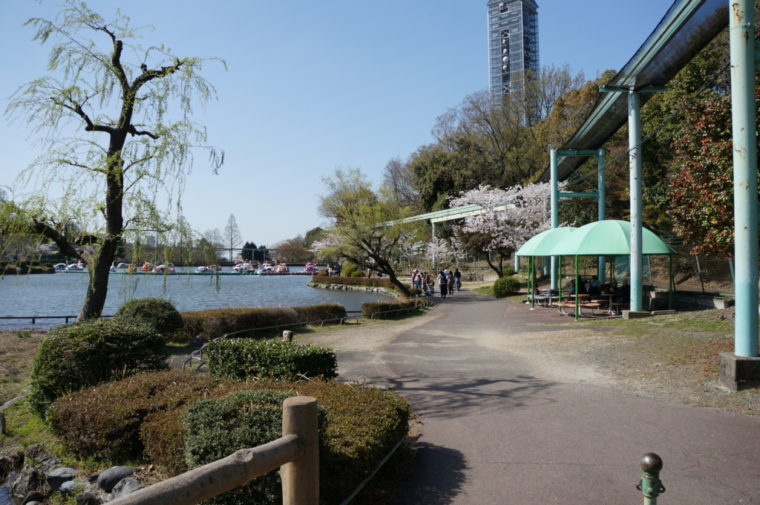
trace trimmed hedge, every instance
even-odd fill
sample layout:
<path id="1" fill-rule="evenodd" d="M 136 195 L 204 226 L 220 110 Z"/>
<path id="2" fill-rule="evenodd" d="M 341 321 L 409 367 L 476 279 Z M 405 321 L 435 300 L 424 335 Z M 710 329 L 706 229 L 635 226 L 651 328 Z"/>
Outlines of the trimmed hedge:
<path id="1" fill-rule="evenodd" d="M 501 277 L 494 282 L 493 289 L 494 296 L 498 298 L 502 298 L 512 294 L 518 293 L 520 289 L 520 281 L 515 277 Z"/>
<path id="2" fill-rule="evenodd" d="M 398 301 L 396 302 L 366 302 L 361 305 L 361 311 L 363 316 L 367 318 L 380 319 L 392 319 L 407 316 L 418 309 L 416 301 Z"/>
<path id="3" fill-rule="evenodd" d="M 141 434 L 141 430 L 151 414 L 175 410 L 203 397 L 229 382 L 205 375 L 175 371 L 166 371 L 154 373 L 143 373 L 121 380 L 85 389 L 58 399 L 53 403 L 49 416 L 53 430 L 67 451 L 80 457 L 102 459 L 119 462 L 142 457 L 144 446 L 155 446 L 154 437 L 163 435 L 153 425 L 153 431 Z M 178 455 L 174 453 L 170 455 L 157 454 L 157 462 L 169 462 Z"/>
<path id="4" fill-rule="evenodd" d="M 346 316 L 346 309 L 340 304 L 321 304 L 312 306 L 291 307 L 255 308 L 238 308 L 188 312 L 183 312 L 182 316 L 184 324 L 182 332 L 187 340 L 198 334 L 206 341 L 232 332 L 257 329 L 290 324 L 290 328 L 309 323 L 325 321 L 338 321 Z M 276 333 L 278 329 L 272 329 L 267 333 L 259 336 L 270 337 Z"/>
<path id="5" fill-rule="evenodd" d="M 223 398 L 199 401 L 189 407 L 183 416 L 186 433 L 185 438 L 185 454 L 189 467 L 193 468 L 207 464 L 227 456 L 238 450 L 257 446 L 273 441 L 282 435 L 282 402 L 293 394 L 266 390 L 249 390 L 231 394 Z M 281 480 L 279 472 L 275 470 L 252 481 L 245 485 L 204 501 L 208 505 L 269 504 L 282 504 Z"/>
<path id="6" fill-rule="evenodd" d="M 183 319 L 172 303 L 166 300 L 154 298 L 141 298 L 128 301 L 119 308 L 115 315 L 116 318 L 130 321 L 139 319 L 150 325 L 158 332 L 164 335 L 167 335 L 183 327 Z"/>
<path id="7" fill-rule="evenodd" d="M 173 475 L 187 470 L 184 451 L 186 431 L 182 421 L 183 414 L 194 401 L 221 397 L 234 392 L 255 389 L 272 389 L 296 395 L 314 396 L 325 412 L 325 421 L 320 437 L 320 473 L 322 503 L 341 503 L 408 431 L 409 404 L 394 391 L 332 381 L 275 382 L 266 380 L 236 383 L 188 372 L 169 371 L 142 374 L 82 391 L 59 399 L 51 411 L 56 432 L 68 449 L 83 457 L 113 458 L 121 462 L 128 453 L 133 461 L 142 446 L 150 462 L 159 465 Z M 213 427 L 218 419 L 211 419 L 208 426 Z"/>
<path id="8" fill-rule="evenodd" d="M 42 416 L 48 407 L 57 397 L 84 387 L 150 370 L 162 370 L 167 368 L 165 342 L 164 338 L 151 327 L 139 321 L 129 322 L 121 320 L 90 320 L 52 329 L 41 344 L 34 359 L 29 400 L 33 412 Z"/>
<path id="9" fill-rule="evenodd" d="M 337 357 L 331 349 L 307 345 L 301 345 L 285 342 L 230 338 L 216 340 L 208 345 L 207 350 L 209 374 L 216 376 L 228 378 L 239 381 L 255 378 L 270 378 L 278 380 L 297 380 L 302 375 L 309 377 L 321 376 L 327 379 L 337 377 Z"/>
<path id="10" fill-rule="evenodd" d="M 312 283 L 325 284 L 340 284 L 352 286 L 379 287 L 396 292 L 397 290 L 387 277 L 378 278 L 354 277 L 342 277 L 316 275 L 312 277 Z M 412 286 L 407 284 L 407 288 L 411 291 L 413 290 Z"/>

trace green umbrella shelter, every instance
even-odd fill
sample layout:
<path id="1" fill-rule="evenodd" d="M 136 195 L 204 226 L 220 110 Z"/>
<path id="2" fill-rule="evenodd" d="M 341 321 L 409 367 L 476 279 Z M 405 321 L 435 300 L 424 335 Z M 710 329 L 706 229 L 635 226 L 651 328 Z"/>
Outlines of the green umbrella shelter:
<path id="1" fill-rule="evenodd" d="M 542 257 L 555 255 L 550 251 L 559 243 L 568 238 L 568 236 L 577 229 L 573 227 L 558 227 L 543 231 L 530 239 L 518 249 L 515 256 L 523 256 L 529 258 L 528 273 L 529 271 L 528 285 L 528 289 L 530 293 L 531 307 L 535 307 L 535 257 Z"/>
<path id="2" fill-rule="evenodd" d="M 576 229 L 573 233 L 554 245 L 550 252 L 556 256 L 574 256 L 574 262 L 575 278 L 578 279 L 578 257 L 583 256 L 625 256 L 630 255 L 630 222 L 621 220 L 604 220 L 590 223 Z M 672 263 L 672 255 L 676 253 L 655 234 L 648 229 L 642 228 L 642 255 L 670 255 L 669 270 L 669 307 L 672 307 L 672 290 L 673 286 Z M 575 281 L 576 296 L 575 319 L 579 317 L 578 296 L 578 283 Z"/>

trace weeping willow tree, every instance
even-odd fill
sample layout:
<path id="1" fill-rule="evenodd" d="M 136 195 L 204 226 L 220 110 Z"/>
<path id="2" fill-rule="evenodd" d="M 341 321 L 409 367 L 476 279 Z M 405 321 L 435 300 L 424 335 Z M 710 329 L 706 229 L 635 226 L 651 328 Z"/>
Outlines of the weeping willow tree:
<path id="1" fill-rule="evenodd" d="M 131 233 L 165 232 L 181 213 L 180 196 L 196 150 L 207 151 L 214 172 L 223 164 L 223 154 L 207 144 L 205 129 L 191 122 L 192 104 L 216 98 L 214 87 L 200 75 L 206 59 L 176 56 L 165 46 L 142 47 L 134 43 L 139 34 L 131 28 L 129 18 L 118 13 L 109 23 L 83 3 L 69 0 L 54 20 L 31 18 L 25 23 L 35 29 L 34 41 L 52 44 L 47 75 L 21 86 L 12 98 L 5 114 L 22 119 L 40 135 L 41 155 L 23 171 L 18 182 L 25 190 L 24 197 L 5 202 L 0 215 L 5 231 L 33 232 L 57 244 L 62 253 L 88 265 L 89 282 L 79 320 L 100 317 L 107 295 L 109 270 L 120 246 Z"/>

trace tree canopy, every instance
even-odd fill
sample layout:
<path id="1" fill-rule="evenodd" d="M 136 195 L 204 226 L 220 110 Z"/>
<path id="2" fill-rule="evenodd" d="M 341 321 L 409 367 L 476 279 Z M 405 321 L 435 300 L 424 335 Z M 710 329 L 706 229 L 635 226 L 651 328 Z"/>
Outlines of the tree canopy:
<path id="1" fill-rule="evenodd" d="M 88 264 L 90 280 L 79 318 L 83 319 L 99 317 L 108 291 L 108 273 L 120 245 L 129 233 L 151 231 L 162 233 L 171 228 L 171 216 L 181 216 L 181 191 L 196 148 L 208 151 L 214 171 L 223 164 L 223 154 L 208 144 L 205 129 L 191 121 L 192 105 L 215 98 L 215 89 L 200 75 L 206 59 L 176 56 L 165 46 L 142 47 L 129 42 L 138 37 L 138 32 L 130 27 L 129 18 L 118 13 L 108 22 L 82 2 L 68 0 L 55 20 L 32 18 L 26 24 L 36 29 L 34 40 L 52 45 L 47 66 L 50 74 L 23 85 L 14 95 L 6 113 L 20 118 L 37 131 L 46 132 L 40 157 L 24 172 L 19 184 L 31 190 L 25 198 L 5 203 L 2 215 L 4 226 L 22 226 L 56 243 L 64 254 Z"/>

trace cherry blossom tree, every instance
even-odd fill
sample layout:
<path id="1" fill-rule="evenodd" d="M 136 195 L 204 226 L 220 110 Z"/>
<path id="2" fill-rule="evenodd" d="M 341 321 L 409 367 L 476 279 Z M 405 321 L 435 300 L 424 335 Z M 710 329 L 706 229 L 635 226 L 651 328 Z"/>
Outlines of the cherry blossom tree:
<path id="1" fill-rule="evenodd" d="M 486 209 L 483 213 L 465 218 L 464 224 L 459 227 L 458 231 L 468 246 L 477 248 L 488 253 L 487 262 L 500 278 L 504 275 L 503 261 L 509 258 L 512 253 L 534 235 L 550 227 L 550 202 L 551 188 L 549 183 L 538 183 L 525 186 L 518 185 L 505 189 L 501 189 L 484 186 L 464 192 L 450 200 L 450 208 L 476 203 Z"/>

